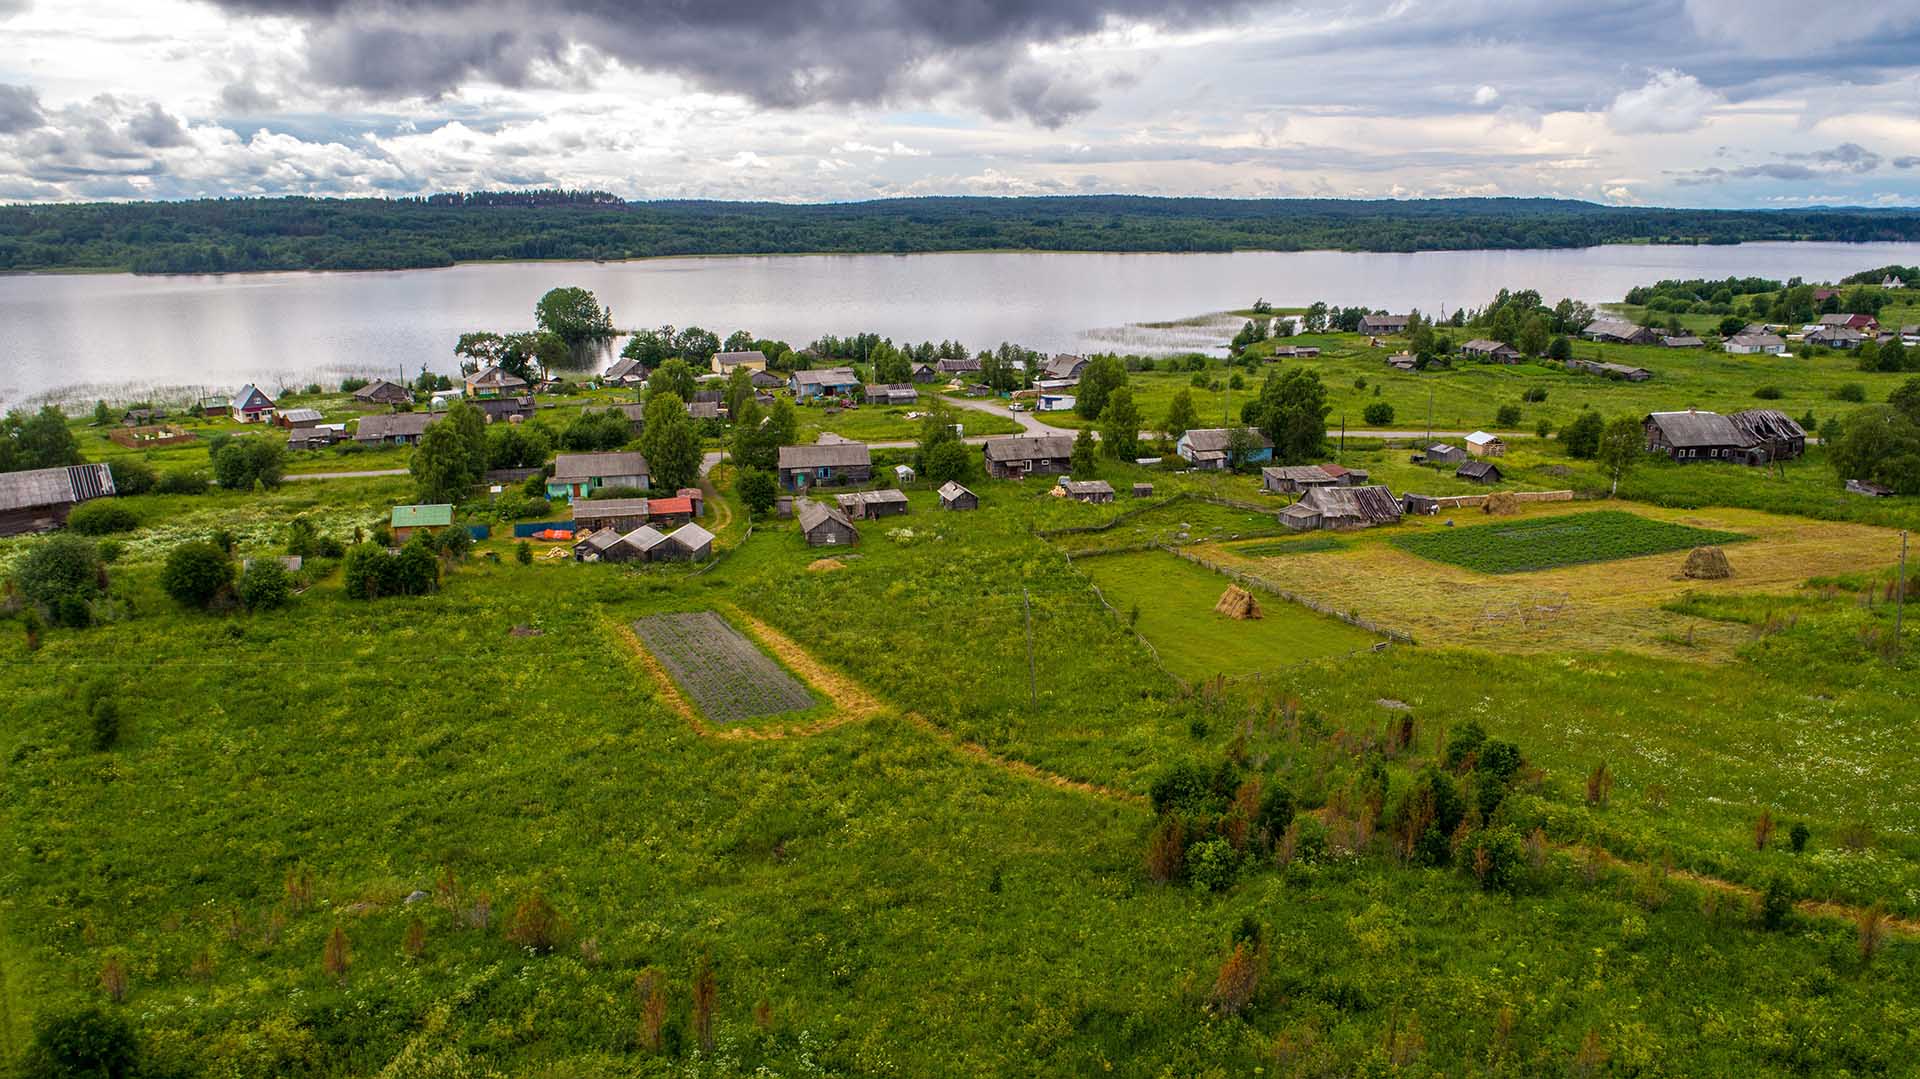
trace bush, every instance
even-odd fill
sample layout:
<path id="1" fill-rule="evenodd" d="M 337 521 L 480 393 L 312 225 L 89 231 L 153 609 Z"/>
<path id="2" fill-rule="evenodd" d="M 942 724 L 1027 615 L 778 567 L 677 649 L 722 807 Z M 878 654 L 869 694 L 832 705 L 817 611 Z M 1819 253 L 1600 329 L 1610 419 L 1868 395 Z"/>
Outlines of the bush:
<path id="1" fill-rule="evenodd" d="M 1238 877 L 1240 869 L 1240 856 L 1225 837 L 1216 837 L 1191 845 L 1186 852 L 1186 864 L 1188 876 L 1194 887 L 1204 892 L 1224 891 L 1232 887 Z"/>
<path id="2" fill-rule="evenodd" d="M 1836 399 L 1845 402 L 1862 403 L 1866 400 L 1866 388 L 1860 383 L 1845 383 L 1835 389 L 1832 396 Z"/>
<path id="3" fill-rule="evenodd" d="M 1367 404 L 1362 414 L 1365 422 L 1371 425 L 1382 425 L 1391 424 L 1395 417 L 1395 410 L 1391 404 L 1384 402 L 1375 402 Z"/>
<path id="4" fill-rule="evenodd" d="M 773 474 L 762 469 L 748 468 L 739 472 L 735 485 L 735 490 L 751 512 L 757 516 L 766 514 L 774 505 L 778 497 L 778 483 Z"/>
<path id="5" fill-rule="evenodd" d="M 455 525 L 434 535 L 431 542 L 437 553 L 452 560 L 462 560 L 470 551 L 473 543 L 472 534 L 464 527 Z"/>
<path id="6" fill-rule="evenodd" d="M 162 588 L 175 600 L 185 606 L 206 608 L 233 582 L 234 566 L 224 548 L 206 541 L 192 541 L 179 545 L 169 552 L 161 574 Z"/>
<path id="7" fill-rule="evenodd" d="M 1469 755 L 1476 754 L 1486 742 L 1486 732 L 1476 721 L 1468 720 L 1453 731 L 1450 735 L 1446 745 L 1445 756 L 1445 765 L 1450 770 L 1459 770 Z"/>
<path id="8" fill-rule="evenodd" d="M 1770 879 L 1763 894 L 1760 913 L 1763 926 L 1770 930 L 1779 930 L 1785 927 L 1793 912 L 1793 896 L 1784 878 L 1776 875 Z"/>
<path id="9" fill-rule="evenodd" d="M 1512 892 L 1518 884 L 1524 855 L 1520 838 L 1512 828 L 1503 826 L 1475 832 L 1463 846 L 1462 859 L 1465 867 L 1474 874 L 1482 890 Z"/>
<path id="10" fill-rule="evenodd" d="M 138 518 L 131 510 L 111 499 L 97 499 L 75 506 L 68 517 L 67 527 L 73 531 L 85 535 L 102 535 L 135 530 L 139 525 Z"/>
<path id="11" fill-rule="evenodd" d="M 274 609 L 285 605 L 291 595 L 291 579 L 284 566 L 275 558 L 257 558 L 242 572 L 237 585 L 238 599 L 248 611 Z"/>
<path id="12" fill-rule="evenodd" d="M 100 541 L 97 546 L 97 553 L 99 560 L 102 564 L 112 564 L 118 561 L 125 552 L 125 544 L 120 540 L 109 539 Z"/>
<path id="13" fill-rule="evenodd" d="M 1257 827 L 1276 839 L 1284 834 L 1294 818 L 1295 812 L 1293 797 L 1288 789 L 1276 783 L 1264 791 L 1255 822 Z"/>
<path id="14" fill-rule="evenodd" d="M 43 1014 L 35 1025 L 32 1040 L 20 1062 L 20 1074 L 35 1079 L 124 1079 L 135 1074 L 139 1066 L 140 1047 L 134 1028 L 125 1017 L 93 1006 L 75 1012 Z"/>
<path id="15" fill-rule="evenodd" d="M 142 459 L 126 459 L 109 463 L 117 495 L 132 496 L 148 493 L 154 488 L 156 481 L 156 471 Z"/>
<path id="16" fill-rule="evenodd" d="M 286 446 L 282 441 L 268 436 L 227 439 L 212 454 L 215 481 L 222 487 L 231 490 L 249 490 L 257 484 L 267 487 L 276 487 L 281 481 L 285 468 Z"/>
<path id="17" fill-rule="evenodd" d="M 531 565 L 533 561 L 533 554 L 531 545 L 528 541 L 522 540 L 516 545 L 515 552 L 516 561 L 522 566 Z"/>
<path id="18" fill-rule="evenodd" d="M 1769 400 L 1778 400 L 1784 396 L 1783 392 L 1779 387 L 1772 385 L 1764 385 L 1755 389 L 1753 395 L 1756 399 Z"/>
<path id="19" fill-rule="evenodd" d="M 1790 848 L 1795 853 L 1803 853 L 1810 837 L 1810 830 L 1804 822 L 1796 822 L 1792 827 L 1789 834 Z"/>
<path id="20" fill-rule="evenodd" d="M 1597 452 L 1604 423 L 1598 412 L 1588 410 L 1560 430 L 1558 437 L 1571 456 L 1580 459 L 1592 459 Z"/>
<path id="21" fill-rule="evenodd" d="M 589 500 L 643 498 L 648 496 L 649 492 L 645 489 L 625 486 L 600 487 L 589 494 Z"/>
<path id="22" fill-rule="evenodd" d="M 1543 387 L 1536 387 L 1526 389 L 1522 395 L 1522 401 L 1530 403 L 1537 403 L 1546 401 L 1548 397 L 1548 391 Z"/>
<path id="23" fill-rule="evenodd" d="M 1495 425 L 1505 427 L 1511 427 L 1520 423 L 1522 418 L 1522 411 L 1518 405 L 1503 405 L 1496 411 Z"/>
<path id="24" fill-rule="evenodd" d="M 91 746 L 97 753 L 112 749 L 118 743 L 121 727 L 119 700 L 103 692 L 96 695 L 87 708 L 91 727 Z"/>
<path id="25" fill-rule="evenodd" d="M 97 549 L 92 541 L 74 534 L 58 534 L 32 546 L 18 564 L 14 577 L 21 594 L 31 603 L 45 610 L 54 625 L 78 627 L 91 624 L 90 602 L 100 591 L 101 572 Z"/>
<path id="26" fill-rule="evenodd" d="M 165 472 L 158 478 L 153 487 L 153 493 L 180 495 L 200 495 L 206 493 L 208 482 L 204 474 L 190 469 L 178 469 Z"/>
<path id="27" fill-rule="evenodd" d="M 501 519 L 507 521 L 538 518 L 550 514 L 552 510 L 551 502 L 544 498 L 530 498 L 516 492 L 509 492 L 499 495 L 494 504 L 494 512 Z"/>

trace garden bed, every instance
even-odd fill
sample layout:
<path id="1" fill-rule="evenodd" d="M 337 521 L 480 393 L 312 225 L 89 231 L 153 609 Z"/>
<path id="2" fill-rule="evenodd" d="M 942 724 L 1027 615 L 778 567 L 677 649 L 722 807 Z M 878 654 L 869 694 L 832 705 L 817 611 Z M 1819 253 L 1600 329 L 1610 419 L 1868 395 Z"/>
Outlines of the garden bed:
<path id="1" fill-rule="evenodd" d="M 715 612 L 702 611 L 655 615 L 640 619 L 632 625 L 635 633 L 709 722 L 722 725 L 812 708 L 816 702 L 810 690 Z"/>

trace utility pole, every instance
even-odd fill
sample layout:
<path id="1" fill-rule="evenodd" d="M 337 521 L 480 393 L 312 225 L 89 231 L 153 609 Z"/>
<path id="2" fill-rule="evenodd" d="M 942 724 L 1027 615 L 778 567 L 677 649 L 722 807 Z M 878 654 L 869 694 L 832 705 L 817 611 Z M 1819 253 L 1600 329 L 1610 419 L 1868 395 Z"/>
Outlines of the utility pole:
<path id="1" fill-rule="evenodd" d="M 1902 545 L 1897 578 L 1896 612 L 1894 642 L 1896 655 L 1898 655 L 1901 643 L 1905 589 L 1905 574 L 1909 533 L 1903 530 L 1901 534 Z"/>
<path id="2" fill-rule="evenodd" d="M 1024 611 L 1027 654 L 1029 669 L 1030 707 L 1037 702 L 1036 678 L 1033 652 L 1030 594 L 1028 589 L 1023 585 L 1023 605 Z"/>

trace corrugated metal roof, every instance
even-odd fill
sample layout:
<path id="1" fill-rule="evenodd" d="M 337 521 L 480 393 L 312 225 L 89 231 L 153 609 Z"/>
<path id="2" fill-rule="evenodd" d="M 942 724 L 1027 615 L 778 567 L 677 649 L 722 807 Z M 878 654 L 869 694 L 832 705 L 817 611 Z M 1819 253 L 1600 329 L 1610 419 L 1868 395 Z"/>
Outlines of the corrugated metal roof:
<path id="1" fill-rule="evenodd" d="M 856 442 L 836 442 L 793 446 L 783 446 L 778 449 L 777 466 L 781 470 L 826 467 L 848 467 L 871 464 L 871 458 L 868 445 Z"/>
<path id="2" fill-rule="evenodd" d="M 425 505 L 394 506 L 391 515 L 391 526 L 396 528 L 403 527 L 433 527 L 450 525 L 453 517 L 453 506 L 449 504 L 429 504 Z"/>
<path id="3" fill-rule="evenodd" d="M 562 454 L 556 456 L 553 479 L 565 482 L 612 476 L 644 476 L 649 474 L 649 468 L 643 454 L 636 452 L 612 452 L 608 453 Z"/>

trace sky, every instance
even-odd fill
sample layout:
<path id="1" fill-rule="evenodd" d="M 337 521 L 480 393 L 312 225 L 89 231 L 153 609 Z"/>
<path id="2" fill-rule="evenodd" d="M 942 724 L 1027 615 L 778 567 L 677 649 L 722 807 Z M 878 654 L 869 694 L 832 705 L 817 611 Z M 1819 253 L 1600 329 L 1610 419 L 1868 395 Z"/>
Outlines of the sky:
<path id="1" fill-rule="evenodd" d="M 1628 205 L 1779 208 L 1812 205 L 1920 205 L 1920 0 L 1616 0 L 1296 0 L 1274 3 L 1192 0 L 0 0 L 0 203 L 294 194 L 383 196 L 538 187 L 601 189 L 629 199 L 704 198 L 815 202 L 921 195 L 1141 194 L 1240 197 L 1552 196 Z"/>

